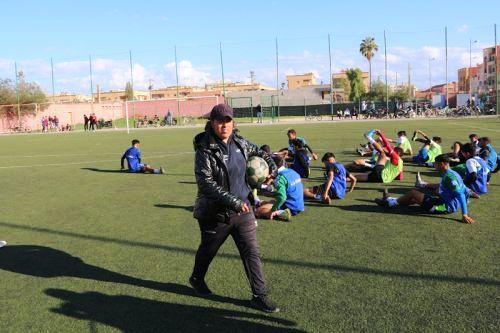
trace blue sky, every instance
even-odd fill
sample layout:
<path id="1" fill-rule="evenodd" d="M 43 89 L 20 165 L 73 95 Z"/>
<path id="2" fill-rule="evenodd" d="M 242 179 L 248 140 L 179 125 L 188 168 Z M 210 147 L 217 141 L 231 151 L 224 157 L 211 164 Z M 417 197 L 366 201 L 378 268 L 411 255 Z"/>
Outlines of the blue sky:
<path id="1" fill-rule="evenodd" d="M 469 63 L 469 40 L 477 40 L 472 49 L 473 63 L 481 60 L 481 48 L 494 44 L 493 25 L 500 16 L 500 1 L 482 1 L 475 6 L 471 1 L 262 1 L 150 1 L 141 3 L 136 1 L 10 1 L 2 3 L 0 14 L 1 41 L 0 64 L 0 78 L 14 78 L 14 60 L 29 80 L 39 82 L 45 90 L 50 91 L 50 57 L 54 61 L 56 92 L 62 91 L 87 93 L 89 89 L 88 58 L 92 54 L 94 69 L 94 82 L 106 89 L 122 89 L 129 79 L 128 50 L 132 51 L 135 88 L 144 89 L 151 81 L 155 87 L 175 84 L 174 45 L 177 45 L 181 84 L 203 84 L 220 80 L 219 40 L 222 42 L 226 80 L 247 82 L 250 70 L 256 71 L 256 81 L 275 86 L 275 37 L 279 44 L 280 82 L 285 80 L 285 75 L 312 71 L 316 73 L 319 81 L 328 82 L 328 53 L 327 34 L 332 35 L 332 59 L 334 72 L 349 67 L 359 67 L 367 71 L 367 63 L 358 52 L 360 40 L 367 36 L 374 36 L 380 48 L 373 61 L 373 79 L 384 74 L 383 51 L 383 30 L 387 31 L 389 83 L 407 81 L 407 69 L 410 62 L 412 80 L 420 89 L 429 85 L 429 58 L 431 65 L 431 84 L 444 82 L 444 27 L 448 25 L 449 79 L 456 79 L 456 69 Z"/>

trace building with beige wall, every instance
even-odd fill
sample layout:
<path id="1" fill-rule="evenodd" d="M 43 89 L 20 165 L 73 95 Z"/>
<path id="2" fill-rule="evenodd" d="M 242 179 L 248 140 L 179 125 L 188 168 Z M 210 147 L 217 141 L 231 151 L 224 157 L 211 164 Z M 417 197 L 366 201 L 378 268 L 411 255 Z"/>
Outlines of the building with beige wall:
<path id="1" fill-rule="evenodd" d="M 346 70 L 342 70 L 340 73 L 336 73 L 332 74 L 332 81 L 334 86 L 340 86 L 343 79 L 348 80 L 346 72 Z M 369 73 L 367 72 L 362 72 L 362 81 L 366 92 L 369 90 Z"/>
<path id="2" fill-rule="evenodd" d="M 316 78 L 314 74 L 315 73 L 304 73 L 306 74 L 294 75 L 287 75 L 286 78 L 289 91 L 290 90 L 301 88 L 303 87 L 314 86 L 318 83 L 316 83 Z"/>
<path id="3" fill-rule="evenodd" d="M 65 103 L 87 103 L 91 101 L 91 100 L 90 96 L 85 95 L 81 94 L 63 93 L 55 95 L 49 95 L 47 96 L 47 100 L 51 103 L 58 103 L 56 104 Z"/>

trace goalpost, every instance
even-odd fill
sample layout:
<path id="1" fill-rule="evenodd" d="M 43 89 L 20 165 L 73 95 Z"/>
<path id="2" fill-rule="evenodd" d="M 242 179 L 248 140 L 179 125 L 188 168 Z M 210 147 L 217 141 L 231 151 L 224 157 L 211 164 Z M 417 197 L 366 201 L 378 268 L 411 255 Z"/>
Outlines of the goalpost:
<path id="1" fill-rule="evenodd" d="M 136 120 L 146 118 L 150 120 L 157 116 L 161 120 L 165 119 L 169 114 L 173 122 L 171 125 L 175 125 L 193 124 L 194 119 L 207 117 L 212 108 L 225 98 L 211 94 L 210 96 L 198 96 L 178 98 L 171 98 L 157 99 L 142 101 L 125 101 L 125 112 L 127 131 L 128 133 L 131 127 L 137 127 Z M 130 127 L 131 119 L 134 119 L 134 125 Z"/>
<path id="2" fill-rule="evenodd" d="M 234 117 L 237 118 L 238 122 L 249 122 L 253 123 L 254 113 L 252 97 L 228 97 L 228 104 L 233 108 L 234 112 Z"/>

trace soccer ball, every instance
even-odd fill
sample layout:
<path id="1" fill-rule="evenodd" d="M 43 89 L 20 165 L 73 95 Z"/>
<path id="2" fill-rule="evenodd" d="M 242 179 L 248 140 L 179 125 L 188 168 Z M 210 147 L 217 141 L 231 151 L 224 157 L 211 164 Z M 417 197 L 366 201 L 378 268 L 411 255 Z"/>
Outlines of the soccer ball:
<path id="1" fill-rule="evenodd" d="M 265 181 L 269 174 L 269 169 L 268 165 L 265 160 L 257 156 L 253 156 L 248 159 L 246 171 L 249 184 L 253 187 L 256 187 L 261 184 Z"/>

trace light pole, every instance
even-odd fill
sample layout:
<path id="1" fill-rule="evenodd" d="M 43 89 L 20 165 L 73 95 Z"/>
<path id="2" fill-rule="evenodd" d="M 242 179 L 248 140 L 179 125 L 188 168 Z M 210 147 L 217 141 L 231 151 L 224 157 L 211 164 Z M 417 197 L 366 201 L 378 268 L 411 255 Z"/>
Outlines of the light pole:
<path id="1" fill-rule="evenodd" d="M 472 60 L 472 44 L 475 43 L 473 44 L 477 43 L 477 40 L 472 41 L 471 39 L 470 41 L 469 46 L 469 67 L 468 71 L 469 87 L 469 105 L 472 105 L 472 97 L 471 82 L 472 76 L 471 78 Z"/>

